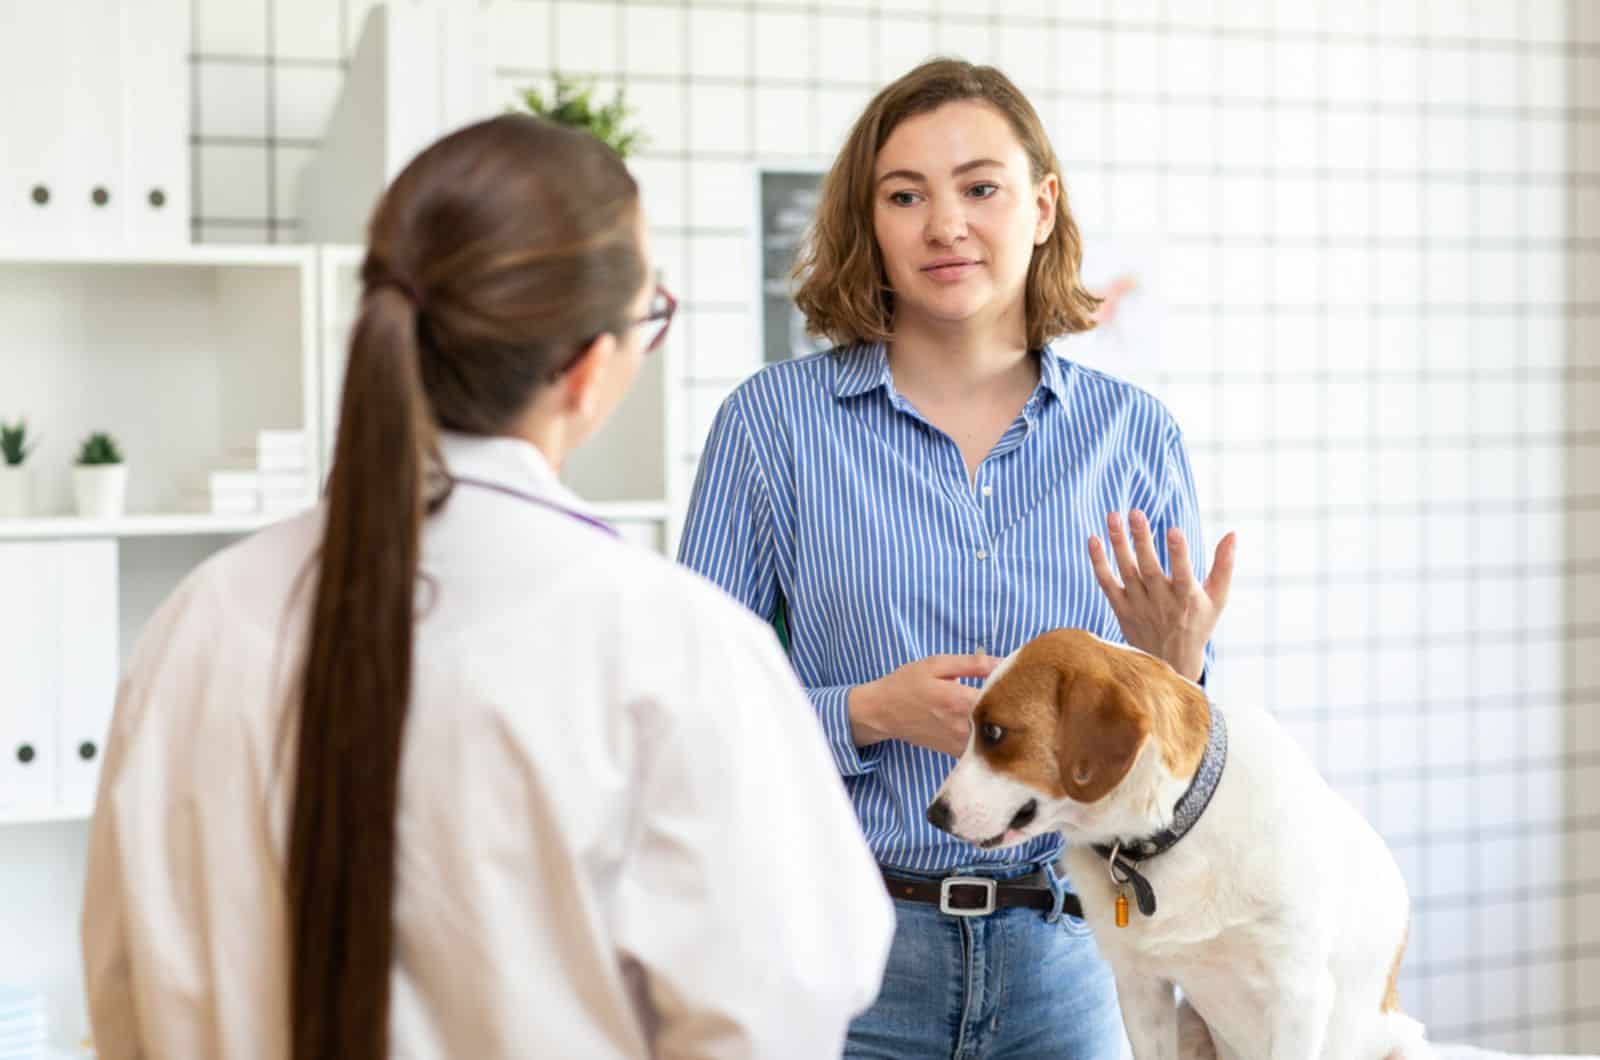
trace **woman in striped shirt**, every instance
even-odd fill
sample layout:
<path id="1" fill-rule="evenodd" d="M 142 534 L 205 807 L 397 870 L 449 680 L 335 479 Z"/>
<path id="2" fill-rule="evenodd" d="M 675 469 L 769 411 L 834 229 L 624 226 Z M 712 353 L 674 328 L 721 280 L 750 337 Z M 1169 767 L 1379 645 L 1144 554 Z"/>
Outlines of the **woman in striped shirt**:
<path id="1" fill-rule="evenodd" d="M 1209 580 L 1200 583 L 1185 542 L 1199 542 L 1198 507 L 1181 433 L 1167 410 L 1143 390 L 1058 357 L 1046 340 L 1092 327 L 1098 301 L 1080 283 L 1081 240 L 1061 190 L 1055 156 L 1033 107 L 1001 72 L 955 60 L 934 60 L 881 90 L 858 120 L 825 182 L 796 297 L 811 330 L 839 343 L 830 352 L 769 367 L 742 384 L 720 409 L 703 454 L 679 557 L 761 615 L 778 620 L 869 843 L 896 895 L 897 932 L 878 1003 L 851 1026 L 847 1057 L 1117 1057 L 1122 1041 L 1112 980 L 1081 920 L 1060 914 L 1067 884 L 1054 870 L 1062 842 L 1052 834 L 1009 849 L 981 850 L 930 826 L 923 813 L 966 742 L 978 680 L 1033 636 L 1057 627 L 1078 627 L 1149 650 L 1199 681 L 1232 570 L 1232 535 L 1221 542 Z M 782 916 L 782 880 L 773 880 L 774 914 Z M 1096 534 L 1105 526 L 1117 572 Z"/>

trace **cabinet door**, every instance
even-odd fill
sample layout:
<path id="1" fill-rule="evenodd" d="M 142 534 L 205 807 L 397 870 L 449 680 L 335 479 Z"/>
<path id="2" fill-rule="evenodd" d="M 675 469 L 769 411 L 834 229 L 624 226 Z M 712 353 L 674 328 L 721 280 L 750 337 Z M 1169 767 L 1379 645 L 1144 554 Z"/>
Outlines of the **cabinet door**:
<path id="1" fill-rule="evenodd" d="M 189 243 L 190 183 L 188 145 L 190 130 L 190 93 L 189 70 L 190 25 L 187 0 L 122 0 L 122 82 L 120 88 L 125 230 L 129 241 L 137 245 L 167 245 Z"/>
<path id="2" fill-rule="evenodd" d="M 0 810 L 46 809 L 55 802 L 56 714 L 59 614 L 59 581 L 55 543 L 0 543 L 0 684 Z"/>
<path id="3" fill-rule="evenodd" d="M 8 248 L 40 248 L 58 246 L 68 194 L 65 153 L 69 11 L 63 3 L 2 0 L 6 28 L 0 34 L 0 99 L 7 101 L 3 133 L 0 137 L 0 244 Z"/>
<path id="4" fill-rule="evenodd" d="M 57 775 L 59 804 L 69 808 L 92 806 L 106 737 L 115 699 L 118 676 L 118 554 L 115 540 L 67 541 L 56 544 L 60 566 L 60 622 Z"/>

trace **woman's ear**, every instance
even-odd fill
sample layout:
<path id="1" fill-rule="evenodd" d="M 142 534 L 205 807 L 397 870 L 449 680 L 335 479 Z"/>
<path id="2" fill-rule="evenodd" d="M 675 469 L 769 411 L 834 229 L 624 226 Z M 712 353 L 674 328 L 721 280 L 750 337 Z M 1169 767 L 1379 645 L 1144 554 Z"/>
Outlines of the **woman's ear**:
<path id="1" fill-rule="evenodd" d="M 617 336 L 605 332 L 591 341 L 581 352 L 565 373 L 557 380 L 556 385 L 561 389 L 563 410 L 586 419 L 594 415 L 601 394 L 604 366 L 616 352 Z"/>
<path id="2" fill-rule="evenodd" d="M 1055 223 L 1060 191 L 1059 178 L 1054 172 L 1045 176 L 1038 186 L 1036 204 L 1039 211 L 1035 234 L 1035 246 L 1044 244 L 1052 234 Z"/>

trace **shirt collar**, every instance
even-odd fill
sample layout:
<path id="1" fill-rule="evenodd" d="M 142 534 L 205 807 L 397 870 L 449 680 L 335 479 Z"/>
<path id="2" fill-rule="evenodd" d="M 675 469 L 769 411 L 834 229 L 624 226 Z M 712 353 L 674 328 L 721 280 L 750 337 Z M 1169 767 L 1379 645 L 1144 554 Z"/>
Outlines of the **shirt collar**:
<path id="1" fill-rule="evenodd" d="M 835 356 L 834 391 L 838 398 L 854 397 L 881 387 L 892 390 L 892 381 L 887 359 L 886 348 L 882 342 L 859 342 L 840 349 Z"/>
<path id="2" fill-rule="evenodd" d="M 562 507 L 586 514 L 591 514 L 591 506 L 564 484 L 542 451 L 524 439 L 505 436 L 481 436 L 441 430 L 439 434 L 439 450 L 448 473 L 487 481 L 541 498 Z"/>
<path id="3" fill-rule="evenodd" d="M 1067 406 L 1067 362 L 1056 353 L 1050 344 L 1046 343 L 1040 352 L 1040 386 L 1047 391 L 1063 406 Z"/>
<path id="4" fill-rule="evenodd" d="M 859 342 L 841 349 L 835 356 L 834 393 L 839 398 L 853 397 L 881 387 L 893 395 L 894 391 L 885 345 L 880 342 Z M 1066 364 L 1047 342 L 1040 353 L 1040 386 L 1064 406 L 1067 402 Z"/>

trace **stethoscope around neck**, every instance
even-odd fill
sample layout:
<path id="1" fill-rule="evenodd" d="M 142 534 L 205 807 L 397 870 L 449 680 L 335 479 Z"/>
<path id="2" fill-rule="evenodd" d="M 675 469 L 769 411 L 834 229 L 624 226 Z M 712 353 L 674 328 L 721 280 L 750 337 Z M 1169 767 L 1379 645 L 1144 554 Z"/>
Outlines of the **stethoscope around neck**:
<path id="1" fill-rule="evenodd" d="M 543 508 L 594 528 L 614 538 L 621 538 L 620 533 L 613 527 L 599 519 L 534 494 L 492 481 L 445 472 L 442 476 L 451 487 L 465 486 L 498 493 L 531 505 Z"/>

